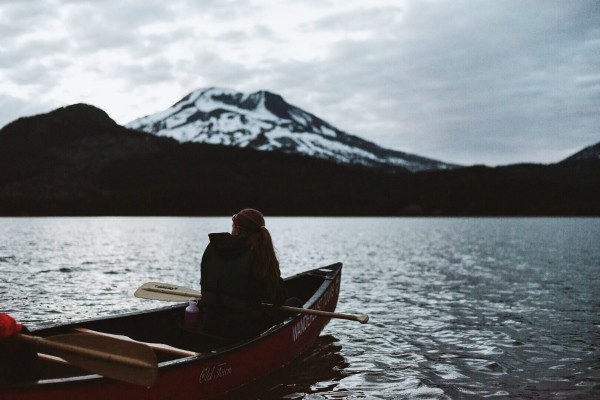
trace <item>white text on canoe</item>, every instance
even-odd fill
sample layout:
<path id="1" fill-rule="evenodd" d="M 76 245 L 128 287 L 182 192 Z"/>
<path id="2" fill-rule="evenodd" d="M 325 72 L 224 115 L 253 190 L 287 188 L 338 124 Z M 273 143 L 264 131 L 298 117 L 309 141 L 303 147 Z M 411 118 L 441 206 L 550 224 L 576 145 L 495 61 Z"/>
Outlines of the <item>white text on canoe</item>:
<path id="1" fill-rule="evenodd" d="M 219 379 L 232 374 L 232 367 L 225 363 L 215 365 L 203 368 L 200 375 L 199 383 L 201 383 L 214 380 Z"/>
<path id="2" fill-rule="evenodd" d="M 292 327 L 293 340 L 294 342 L 305 332 L 312 322 L 316 319 L 317 315 L 310 315 L 306 314 Z M 328 304 L 337 293 L 338 287 L 337 281 L 339 280 L 339 275 L 336 280 L 325 293 L 317 302 L 314 309 L 321 310 L 325 307 L 324 306 Z"/>

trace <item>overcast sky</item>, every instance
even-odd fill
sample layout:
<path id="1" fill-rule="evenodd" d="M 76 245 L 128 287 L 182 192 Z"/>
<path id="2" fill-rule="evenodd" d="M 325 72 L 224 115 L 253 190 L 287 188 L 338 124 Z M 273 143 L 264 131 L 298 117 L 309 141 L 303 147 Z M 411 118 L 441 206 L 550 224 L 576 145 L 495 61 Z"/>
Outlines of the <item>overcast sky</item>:
<path id="1" fill-rule="evenodd" d="M 48 112 L 61 106 L 84 102 L 101 108 L 120 124 L 163 110 L 193 90 L 211 86 L 234 89 L 246 93 L 267 89 L 347 132 L 387 147 L 453 163 L 499 165 L 521 162 L 554 163 L 600 140 L 600 1 L 486 0 L 156 0 L 0 0 L 0 127 L 22 116 Z"/>

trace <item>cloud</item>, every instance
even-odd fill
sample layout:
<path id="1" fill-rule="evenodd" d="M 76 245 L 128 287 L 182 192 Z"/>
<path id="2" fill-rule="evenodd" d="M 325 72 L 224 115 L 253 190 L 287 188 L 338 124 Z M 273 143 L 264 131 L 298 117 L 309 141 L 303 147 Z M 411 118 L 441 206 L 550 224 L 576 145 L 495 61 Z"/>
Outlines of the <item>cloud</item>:
<path id="1" fill-rule="evenodd" d="M 165 19 L 175 18 L 176 14 L 167 6 L 168 2 L 134 0 L 125 2 L 116 0 L 107 0 L 100 3 L 94 1 L 78 2 L 67 8 L 64 24 L 67 28 L 68 35 L 76 50 L 81 53 L 94 52 L 133 47 L 143 45 L 144 37 L 144 28 L 159 23 Z"/>
<path id="2" fill-rule="evenodd" d="M 193 90 L 208 86 L 223 86 L 243 91 L 270 90 L 346 131 L 389 147 L 451 162 L 497 164 L 522 161 L 553 162 L 599 140 L 597 128 L 600 124 L 600 7 L 595 0 L 571 2 L 552 0 L 544 2 L 451 0 L 372 0 L 283 1 L 209 0 L 205 1 L 105 0 L 4 1 L 0 2 L 0 81 L 7 110 L 0 113 L 0 125 L 43 106 L 87 101 L 104 109 L 120 123 L 163 109 Z"/>
<path id="3" fill-rule="evenodd" d="M 0 122 L 0 128 L 17 119 L 15 115 L 23 116 L 21 117 L 44 113 L 52 109 L 58 108 L 61 105 L 41 102 L 32 102 L 27 99 L 20 98 L 0 93 Z"/>
<path id="4" fill-rule="evenodd" d="M 303 25 L 308 29 L 321 32 L 324 31 L 340 31 L 345 34 L 357 32 L 379 33 L 387 36 L 387 32 L 392 31 L 397 27 L 402 17 L 403 7 L 399 6 L 388 6 L 382 7 L 375 5 L 375 7 L 368 8 L 364 7 L 338 12 L 333 12 L 317 20 Z"/>
<path id="5" fill-rule="evenodd" d="M 48 19 L 54 19 L 58 14 L 57 9 L 49 2 L 42 0 L 31 0 L 26 2 L 15 0 L 3 0 L 0 5 L 2 8 L 2 13 L 0 17 L 0 30 L 3 34 L 3 41 L 10 42 L 11 39 L 17 38 L 24 33 L 31 32 L 31 27 L 45 26 Z"/>
<path id="6" fill-rule="evenodd" d="M 576 82 L 581 73 L 590 77 L 597 64 L 585 47 L 592 47 L 598 55 L 598 15 L 590 15 L 589 8 L 576 6 L 566 9 L 556 2 L 545 7 L 515 7 L 516 3 L 478 3 L 460 1 L 447 3 L 418 2 L 404 8 L 402 18 L 389 19 L 390 33 L 382 37 L 373 35 L 364 40 L 350 39 L 336 43 L 317 75 L 322 76 L 333 70 L 337 79 L 320 80 L 321 90 L 339 92 L 342 102 L 323 104 L 316 108 L 325 110 L 341 125 L 358 134 L 368 135 L 380 144 L 405 150 L 415 151 L 455 162 L 466 160 L 484 163 L 514 162 L 518 160 L 547 161 L 564 151 L 566 141 L 546 140 L 553 135 L 575 137 L 582 147 L 598 139 L 597 129 L 599 117 L 592 114 L 594 98 L 598 96 L 597 88 L 582 89 Z M 313 24 L 317 27 L 327 27 L 331 17 Z M 558 23 L 558 33 L 554 27 Z"/>

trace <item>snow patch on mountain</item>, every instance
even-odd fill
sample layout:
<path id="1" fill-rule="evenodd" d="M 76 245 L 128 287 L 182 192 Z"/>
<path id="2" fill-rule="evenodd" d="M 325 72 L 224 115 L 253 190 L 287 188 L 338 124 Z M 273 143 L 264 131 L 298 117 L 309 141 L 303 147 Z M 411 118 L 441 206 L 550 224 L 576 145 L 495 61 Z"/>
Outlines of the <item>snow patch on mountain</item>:
<path id="1" fill-rule="evenodd" d="M 181 142 L 197 142 L 251 148 L 263 151 L 279 151 L 331 160 L 341 163 L 392 169 L 402 168 L 413 171 L 452 168 L 452 165 L 418 156 L 383 148 L 375 144 L 344 132 L 315 116 L 299 108 L 289 104 L 279 95 L 264 91 L 247 94 L 227 89 L 209 88 L 194 91 L 166 110 L 137 119 L 125 125 L 127 128 L 139 130 L 162 136 L 173 138 Z"/>

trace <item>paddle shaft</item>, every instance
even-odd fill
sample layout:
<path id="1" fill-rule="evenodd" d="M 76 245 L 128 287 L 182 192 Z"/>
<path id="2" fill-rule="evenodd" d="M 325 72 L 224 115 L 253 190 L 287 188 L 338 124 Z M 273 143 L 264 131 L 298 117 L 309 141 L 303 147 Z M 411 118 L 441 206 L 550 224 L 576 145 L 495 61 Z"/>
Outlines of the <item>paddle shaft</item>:
<path id="1" fill-rule="evenodd" d="M 319 316 L 357 321 L 364 324 L 369 320 L 368 315 L 357 315 L 347 314 L 317 310 L 294 307 L 286 306 L 275 306 L 271 304 L 263 303 L 264 306 L 269 306 L 284 312 L 315 315 Z M 150 292 L 161 293 L 190 298 L 201 299 L 201 295 L 197 292 L 178 289 L 178 287 L 174 285 L 165 285 L 165 287 L 170 286 L 177 289 L 172 289 L 172 290 L 154 287 L 148 287 L 143 289 Z"/>
<path id="2" fill-rule="evenodd" d="M 369 318 L 368 315 L 356 315 L 333 312 L 324 311 L 320 310 L 309 309 L 287 306 L 276 306 L 269 304 L 263 303 L 264 306 L 270 306 L 278 310 L 286 312 L 293 313 L 307 314 L 321 316 L 329 318 L 333 318 L 357 321 L 363 324 L 367 322 Z"/>
<path id="3" fill-rule="evenodd" d="M 140 360 L 116 354 L 105 353 L 105 352 L 64 343 L 54 342 L 51 340 L 38 337 L 21 334 L 15 335 L 18 340 L 48 349 L 54 350 L 58 352 L 63 352 L 97 359 L 103 361 L 115 363 L 137 368 L 156 368 L 156 366 Z"/>

